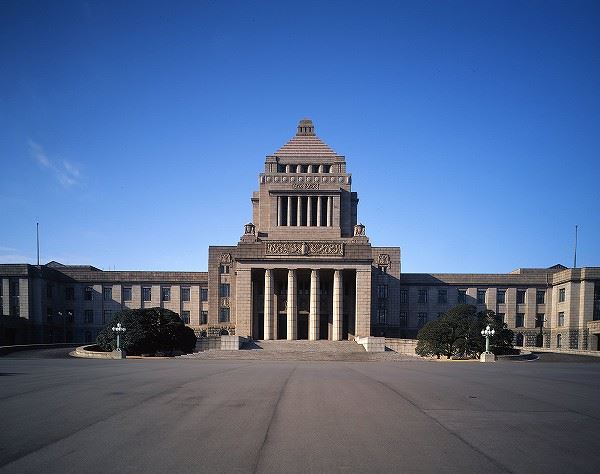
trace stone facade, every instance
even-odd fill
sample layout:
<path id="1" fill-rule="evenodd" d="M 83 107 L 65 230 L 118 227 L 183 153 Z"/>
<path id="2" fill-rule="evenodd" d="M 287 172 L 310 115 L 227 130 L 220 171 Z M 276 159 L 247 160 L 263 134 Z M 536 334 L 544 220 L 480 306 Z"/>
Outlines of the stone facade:
<path id="1" fill-rule="evenodd" d="M 257 339 L 348 339 L 371 336 L 413 338 L 423 324 L 462 302 L 503 314 L 508 327 L 514 331 L 516 345 L 598 351 L 600 335 L 600 267 L 569 269 L 560 265 L 544 269 L 519 269 L 509 274 L 402 274 L 400 248 L 371 246 L 365 227 L 357 221 L 358 196 L 352 189 L 352 176 L 346 171 L 346 160 L 317 137 L 311 120 L 300 121 L 295 137 L 265 160 L 263 172 L 259 174 L 259 188 L 251 197 L 253 222 L 246 225 L 237 245 L 209 247 L 208 272 L 110 272 L 87 266 L 68 266 L 54 262 L 40 266 L 9 264 L 0 266 L 0 343 L 91 341 L 117 310 L 124 308 L 163 307 L 178 312 L 198 334 L 213 336 L 226 334 Z"/>

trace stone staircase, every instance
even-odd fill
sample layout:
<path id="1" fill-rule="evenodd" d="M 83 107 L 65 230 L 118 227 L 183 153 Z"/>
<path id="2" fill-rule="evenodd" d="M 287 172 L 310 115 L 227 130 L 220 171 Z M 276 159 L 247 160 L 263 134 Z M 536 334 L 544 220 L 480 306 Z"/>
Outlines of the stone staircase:
<path id="1" fill-rule="evenodd" d="M 333 341 L 321 340 L 317 341 L 299 340 L 292 341 L 282 340 L 273 340 L 269 341 L 258 340 L 245 343 L 240 350 L 212 350 L 181 356 L 183 358 L 207 359 L 244 360 L 269 360 L 310 361 L 363 361 L 386 360 L 410 360 L 414 358 L 391 351 L 380 353 L 367 353 L 363 346 L 353 341 Z"/>

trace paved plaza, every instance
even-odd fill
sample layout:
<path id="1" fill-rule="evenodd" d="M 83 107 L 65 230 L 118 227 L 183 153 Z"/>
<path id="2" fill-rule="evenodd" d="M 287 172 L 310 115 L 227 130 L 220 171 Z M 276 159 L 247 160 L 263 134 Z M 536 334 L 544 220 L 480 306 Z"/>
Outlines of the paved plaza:
<path id="1" fill-rule="evenodd" d="M 0 472 L 16 472 L 306 472 L 596 472 L 600 461 L 600 364 L 573 362 L 501 362 L 490 364 L 412 360 L 357 362 L 171 359 L 110 361 L 61 358 L 67 350 L 45 351 L 47 358 L 34 358 L 30 352 L 0 357 Z"/>

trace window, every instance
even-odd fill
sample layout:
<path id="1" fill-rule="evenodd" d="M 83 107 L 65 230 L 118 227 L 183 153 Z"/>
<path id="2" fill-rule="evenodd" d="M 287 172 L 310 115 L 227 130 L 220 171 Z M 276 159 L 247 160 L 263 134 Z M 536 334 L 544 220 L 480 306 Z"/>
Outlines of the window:
<path id="1" fill-rule="evenodd" d="M 477 303 L 480 304 L 485 304 L 486 290 L 482 290 L 478 289 L 477 292 Z"/>
<path id="2" fill-rule="evenodd" d="M 536 303 L 539 304 L 545 304 L 545 290 L 537 290 L 536 293 Z"/>
<path id="3" fill-rule="evenodd" d="M 152 297 L 151 287 L 143 287 L 142 289 L 142 293 L 143 301 L 148 302 L 146 301 L 151 301 Z"/>
<path id="4" fill-rule="evenodd" d="M 526 294 L 526 290 L 517 290 L 517 304 L 525 304 Z"/>
<path id="5" fill-rule="evenodd" d="M 204 325 L 207 324 L 208 324 L 208 312 L 206 311 L 201 311 L 200 316 L 200 324 Z"/>
<path id="6" fill-rule="evenodd" d="M 506 296 L 506 290 L 502 289 L 503 290 L 497 290 L 497 303 L 500 304 L 505 304 Z"/>
<path id="7" fill-rule="evenodd" d="M 181 316 L 182 320 L 184 324 L 189 324 L 190 322 L 190 311 L 182 311 Z"/>
<path id="8" fill-rule="evenodd" d="M 570 339 L 569 344 L 569 348 L 572 349 L 578 349 L 578 334 L 573 334 Z"/>
<path id="9" fill-rule="evenodd" d="M 408 322 L 407 312 L 400 312 L 399 317 L 399 323 L 400 327 L 406 327 Z"/>
<path id="10" fill-rule="evenodd" d="M 285 165 L 281 164 L 278 163 L 277 166 L 277 172 L 280 173 L 284 173 L 285 171 Z"/>
<path id="11" fill-rule="evenodd" d="M 565 302 L 566 298 L 566 292 L 565 288 L 561 288 L 560 290 L 559 288 L 559 302 Z"/>
<path id="12" fill-rule="evenodd" d="M 84 288 L 84 300 L 89 301 L 91 301 L 93 298 L 93 288 L 90 286 L 88 286 Z"/>
<path id="13" fill-rule="evenodd" d="M 300 165 L 301 169 L 301 172 L 304 173 L 308 173 L 308 165 Z"/>
<path id="14" fill-rule="evenodd" d="M 387 298 L 388 296 L 388 285 L 378 285 L 378 298 Z"/>
<path id="15" fill-rule="evenodd" d="M 47 299 L 52 299 L 52 295 L 53 291 L 52 285 L 49 283 L 47 283 L 46 290 L 46 295 Z"/>
<path id="16" fill-rule="evenodd" d="M 524 325 L 524 313 L 517 313 L 516 315 L 516 319 L 515 326 L 518 327 L 523 327 Z"/>
<path id="17" fill-rule="evenodd" d="M 447 290 L 438 290 L 438 303 L 443 304 L 447 303 Z"/>
<path id="18" fill-rule="evenodd" d="M 418 303 L 427 303 L 428 299 L 428 293 L 427 289 L 419 289 L 418 292 Z"/>
<path id="19" fill-rule="evenodd" d="M 387 266 L 385 265 L 381 265 L 379 266 L 378 267 L 379 271 L 380 271 L 385 274 L 386 272 L 387 274 Z"/>
<path id="20" fill-rule="evenodd" d="M 556 346 L 557 348 L 561 348 L 562 344 L 562 335 L 560 334 L 559 333 L 556 337 Z"/>
<path id="21" fill-rule="evenodd" d="M 385 308 L 379 308 L 378 311 L 378 323 L 380 324 L 384 324 L 386 323 L 387 309 Z"/>
<path id="22" fill-rule="evenodd" d="M 103 290 L 103 297 L 104 301 L 108 301 L 112 300 L 112 287 L 104 287 Z"/>
<path id="23" fill-rule="evenodd" d="M 331 165 L 323 165 L 323 173 L 330 173 L 331 171 Z"/>
<path id="24" fill-rule="evenodd" d="M 408 290 L 404 289 L 400 290 L 400 303 L 408 303 Z"/>
<path id="25" fill-rule="evenodd" d="M 161 290 L 161 301 L 170 301 L 170 287 L 162 287 Z"/>
<path id="26" fill-rule="evenodd" d="M 181 300 L 184 301 L 190 301 L 190 288 L 188 287 L 184 287 L 182 288 L 181 289 Z"/>
<path id="27" fill-rule="evenodd" d="M 74 288 L 72 287 L 66 287 L 65 290 L 65 300 L 71 301 L 74 300 Z"/>
<path id="28" fill-rule="evenodd" d="M 94 321 L 94 314 L 93 310 L 85 310 L 84 313 L 84 323 L 88 324 L 92 324 Z"/>
<path id="29" fill-rule="evenodd" d="M 228 308 L 221 308 L 219 315 L 219 322 L 222 323 L 228 323 L 230 320 L 230 309 Z"/>
<path id="30" fill-rule="evenodd" d="M 106 324 L 112 321 L 112 310 L 104 310 L 103 313 L 103 324 Z"/>
<path id="31" fill-rule="evenodd" d="M 564 326 L 564 312 L 559 312 L 558 315 L 558 326 Z"/>
<path id="32" fill-rule="evenodd" d="M 506 320 L 505 313 L 497 313 L 498 318 L 499 317 L 503 324 L 506 324 Z"/>
<path id="33" fill-rule="evenodd" d="M 458 296 L 457 301 L 459 304 L 463 304 L 466 303 L 466 290 L 460 289 L 458 291 Z"/>
<path id="34" fill-rule="evenodd" d="M 229 297 L 230 295 L 230 285 L 227 283 L 224 283 L 220 284 L 220 296 L 223 297 Z"/>
<path id="35" fill-rule="evenodd" d="M 200 291 L 201 301 L 208 301 L 208 288 L 201 288 Z"/>
<path id="36" fill-rule="evenodd" d="M 123 301 L 131 301 L 132 299 L 132 288 L 130 287 L 123 287 L 122 292 Z"/>
<path id="37" fill-rule="evenodd" d="M 536 316 L 535 326 L 536 328 L 543 327 L 543 325 L 545 321 L 545 314 L 543 313 L 537 313 Z"/>
<path id="38" fill-rule="evenodd" d="M 418 315 L 418 327 L 420 328 L 424 326 L 426 324 L 427 320 L 427 313 L 425 312 L 419 312 Z"/>
<path id="39" fill-rule="evenodd" d="M 230 273 L 230 269 L 229 265 L 220 265 L 220 266 L 219 270 L 220 274 L 228 274 Z"/>

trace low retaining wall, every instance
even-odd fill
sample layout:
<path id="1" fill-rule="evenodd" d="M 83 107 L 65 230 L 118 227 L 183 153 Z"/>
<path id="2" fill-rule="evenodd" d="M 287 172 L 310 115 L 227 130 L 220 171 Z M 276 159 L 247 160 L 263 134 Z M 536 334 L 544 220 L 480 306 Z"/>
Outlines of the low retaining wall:
<path id="1" fill-rule="evenodd" d="M 360 337 L 355 339 L 357 343 L 363 345 L 367 353 L 368 352 L 385 352 L 385 348 L 386 346 L 385 341 L 386 341 L 384 337 L 378 337 L 369 336 L 365 337 Z"/>
<path id="2" fill-rule="evenodd" d="M 244 342 L 246 342 L 246 338 L 241 336 L 229 335 L 222 335 L 221 337 L 220 350 L 239 350 Z"/>
<path id="3" fill-rule="evenodd" d="M 88 345 L 86 346 L 80 346 L 70 353 L 71 356 L 76 357 L 84 358 L 107 359 L 122 359 L 126 358 L 125 351 L 116 351 L 108 352 L 87 350 L 95 345 Z"/>
<path id="4" fill-rule="evenodd" d="M 412 355 L 417 355 L 415 352 L 418 340 L 414 339 L 386 338 L 385 338 L 385 346 L 389 349 L 398 353 Z"/>
<path id="5" fill-rule="evenodd" d="M 571 349 L 558 349 L 556 348 L 552 349 L 536 347 L 532 347 L 526 346 L 526 350 L 533 352 L 555 353 L 562 354 L 567 354 L 587 356 L 596 357 L 600 357 L 600 351 L 591 351 Z"/>
<path id="6" fill-rule="evenodd" d="M 65 343 L 43 344 L 14 345 L 6 346 L 0 346 L 0 355 L 8 354 L 13 352 L 43 349 L 62 348 L 75 347 L 81 344 L 81 342 L 76 343 Z"/>

